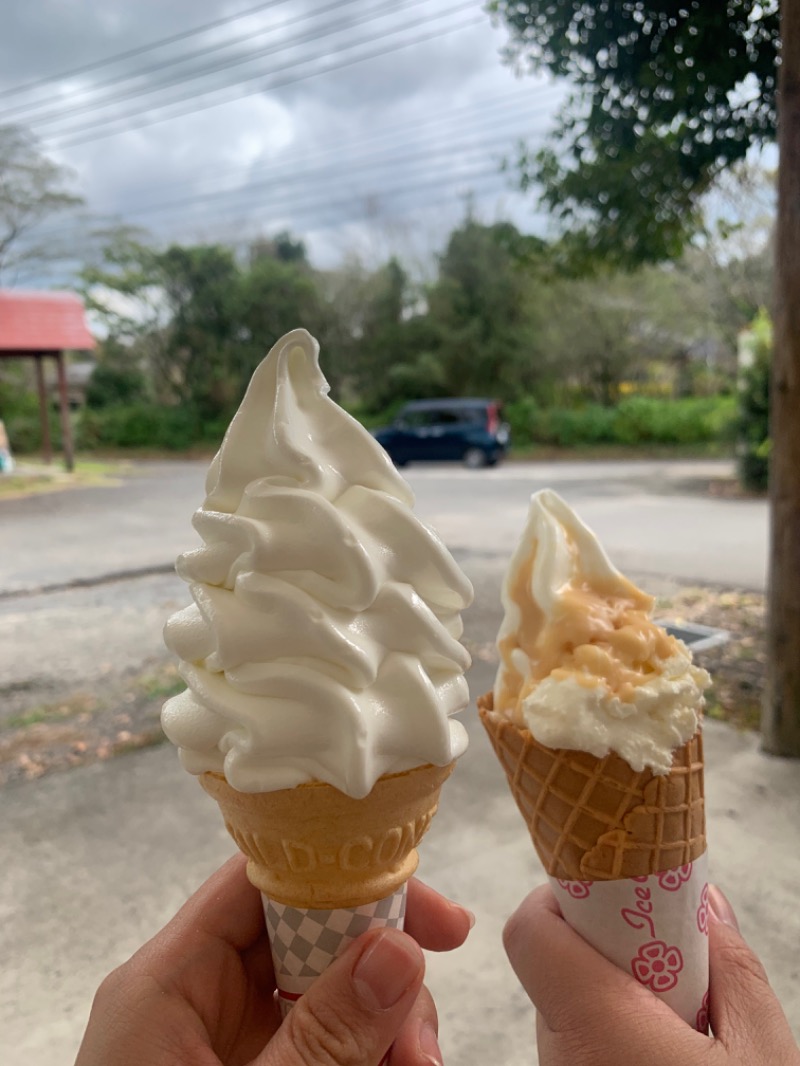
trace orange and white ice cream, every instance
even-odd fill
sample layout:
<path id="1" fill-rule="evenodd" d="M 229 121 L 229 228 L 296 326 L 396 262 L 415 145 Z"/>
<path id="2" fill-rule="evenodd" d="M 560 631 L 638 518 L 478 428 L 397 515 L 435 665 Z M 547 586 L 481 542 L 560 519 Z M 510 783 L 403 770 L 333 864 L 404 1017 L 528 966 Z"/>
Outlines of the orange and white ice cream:
<path id="1" fill-rule="evenodd" d="M 511 560 L 501 593 L 505 614 L 498 636 L 500 663 L 493 694 L 494 713 L 504 716 L 548 747 L 585 751 L 599 758 L 616 751 L 636 772 L 648 768 L 656 774 L 669 774 L 674 751 L 697 733 L 704 705 L 703 691 L 711 682 L 706 671 L 693 665 L 689 649 L 652 620 L 654 600 L 615 569 L 595 536 L 555 492 L 545 489 L 532 496 L 527 524 Z"/>

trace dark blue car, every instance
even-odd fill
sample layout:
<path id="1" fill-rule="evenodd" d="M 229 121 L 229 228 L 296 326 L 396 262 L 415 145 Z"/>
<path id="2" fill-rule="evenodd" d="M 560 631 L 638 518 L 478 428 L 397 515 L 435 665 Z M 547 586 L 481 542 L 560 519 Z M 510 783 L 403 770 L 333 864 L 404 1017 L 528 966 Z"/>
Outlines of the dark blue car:
<path id="1" fill-rule="evenodd" d="M 460 461 L 471 468 L 493 465 L 506 454 L 510 440 L 509 426 L 501 420 L 500 405 L 492 399 L 467 398 L 461 399 L 421 400 L 409 403 L 401 410 L 391 426 L 373 431 L 374 435 L 398 467 L 408 463 L 425 460 L 442 461 Z"/>

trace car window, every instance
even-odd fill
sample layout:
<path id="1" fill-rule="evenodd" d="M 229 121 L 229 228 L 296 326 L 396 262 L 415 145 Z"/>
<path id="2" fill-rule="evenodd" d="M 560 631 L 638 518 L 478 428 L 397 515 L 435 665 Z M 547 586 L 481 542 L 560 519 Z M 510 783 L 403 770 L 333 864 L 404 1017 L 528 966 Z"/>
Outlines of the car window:
<path id="1" fill-rule="evenodd" d="M 436 420 L 435 416 L 436 412 L 429 410 L 412 410 L 401 412 L 398 420 L 398 424 L 408 428 L 419 428 L 435 424 Z"/>
<path id="2" fill-rule="evenodd" d="M 434 426 L 448 426 L 470 424 L 481 424 L 485 421 L 486 413 L 484 407 L 472 406 L 467 407 L 429 408 L 400 411 L 396 425 L 411 429 Z"/>
<path id="3" fill-rule="evenodd" d="M 486 412 L 484 408 L 480 407 L 467 407 L 459 410 L 459 421 L 466 423 L 473 423 L 482 424 L 486 419 Z"/>

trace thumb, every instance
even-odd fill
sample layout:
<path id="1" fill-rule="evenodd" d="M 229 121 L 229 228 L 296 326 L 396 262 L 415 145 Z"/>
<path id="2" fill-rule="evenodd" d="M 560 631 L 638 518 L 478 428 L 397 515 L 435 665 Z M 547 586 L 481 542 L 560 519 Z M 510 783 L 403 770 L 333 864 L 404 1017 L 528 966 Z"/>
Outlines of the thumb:
<path id="1" fill-rule="evenodd" d="M 297 1002 L 276 1034 L 252 1066 L 379 1066 L 415 1002 L 423 981 L 424 961 L 420 948 L 410 937 L 394 929 L 381 929 L 368 932 L 356 940 L 314 983 L 309 991 Z"/>
<path id="2" fill-rule="evenodd" d="M 786 1018 L 760 961 L 741 936 L 733 908 L 719 888 L 709 885 L 710 917 L 710 1022 L 715 1036 L 738 1061 L 798 1064 L 800 1057 Z"/>

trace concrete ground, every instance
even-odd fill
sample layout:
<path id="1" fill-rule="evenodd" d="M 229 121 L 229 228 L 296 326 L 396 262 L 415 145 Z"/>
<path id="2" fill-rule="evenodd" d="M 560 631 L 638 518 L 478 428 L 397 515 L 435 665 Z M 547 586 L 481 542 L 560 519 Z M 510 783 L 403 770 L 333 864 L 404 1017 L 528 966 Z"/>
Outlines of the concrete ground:
<path id="1" fill-rule="evenodd" d="M 0 1061 L 5 1066 L 63 1066 L 72 1062 L 98 981 L 167 921 L 187 895 L 233 850 L 216 808 L 179 766 L 173 749 L 164 745 L 4 790 L 0 849 L 9 859 L 0 887 Z M 185 591 L 166 571 L 174 554 L 190 542 L 189 516 L 202 491 L 202 470 L 195 464 L 171 464 L 160 472 L 150 467 L 120 489 L 89 489 L 0 507 L 0 645 L 14 652 L 0 667 L 0 695 L 26 684 L 72 686 L 160 653 L 160 626 L 169 611 L 185 601 Z M 557 486 L 605 536 L 622 568 L 658 575 L 657 581 L 702 576 L 706 564 L 722 582 L 763 588 L 767 517 L 763 504 L 709 499 L 696 491 L 702 477 L 717 476 L 719 465 L 629 464 L 506 467 L 490 472 L 410 470 L 421 514 L 438 525 L 476 586 L 476 605 L 467 613 L 465 635 L 476 657 L 469 679 L 475 697 L 490 687 L 495 669 L 488 656 L 499 622 L 498 585 L 530 491 L 548 482 Z M 471 1066 L 493 1061 L 509 1066 L 535 1064 L 532 1012 L 505 961 L 500 942 L 502 924 L 525 893 L 544 877 L 473 708 L 464 714 L 473 742 L 445 791 L 440 812 L 423 846 L 420 876 L 476 911 L 478 921 L 466 946 L 453 955 L 429 957 L 429 981 L 439 1004 L 445 1061 Z M 800 880 L 800 765 L 760 754 L 756 739 L 710 721 L 707 728 L 708 804 L 711 874 L 733 900 L 745 934 L 763 959 L 796 1032 L 800 1037 L 800 987 L 796 947 L 800 934 L 796 887 Z M 128 581 L 105 580 L 120 569 L 139 573 Z M 34 592 L 42 586 L 57 585 L 62 591 Z"/>

